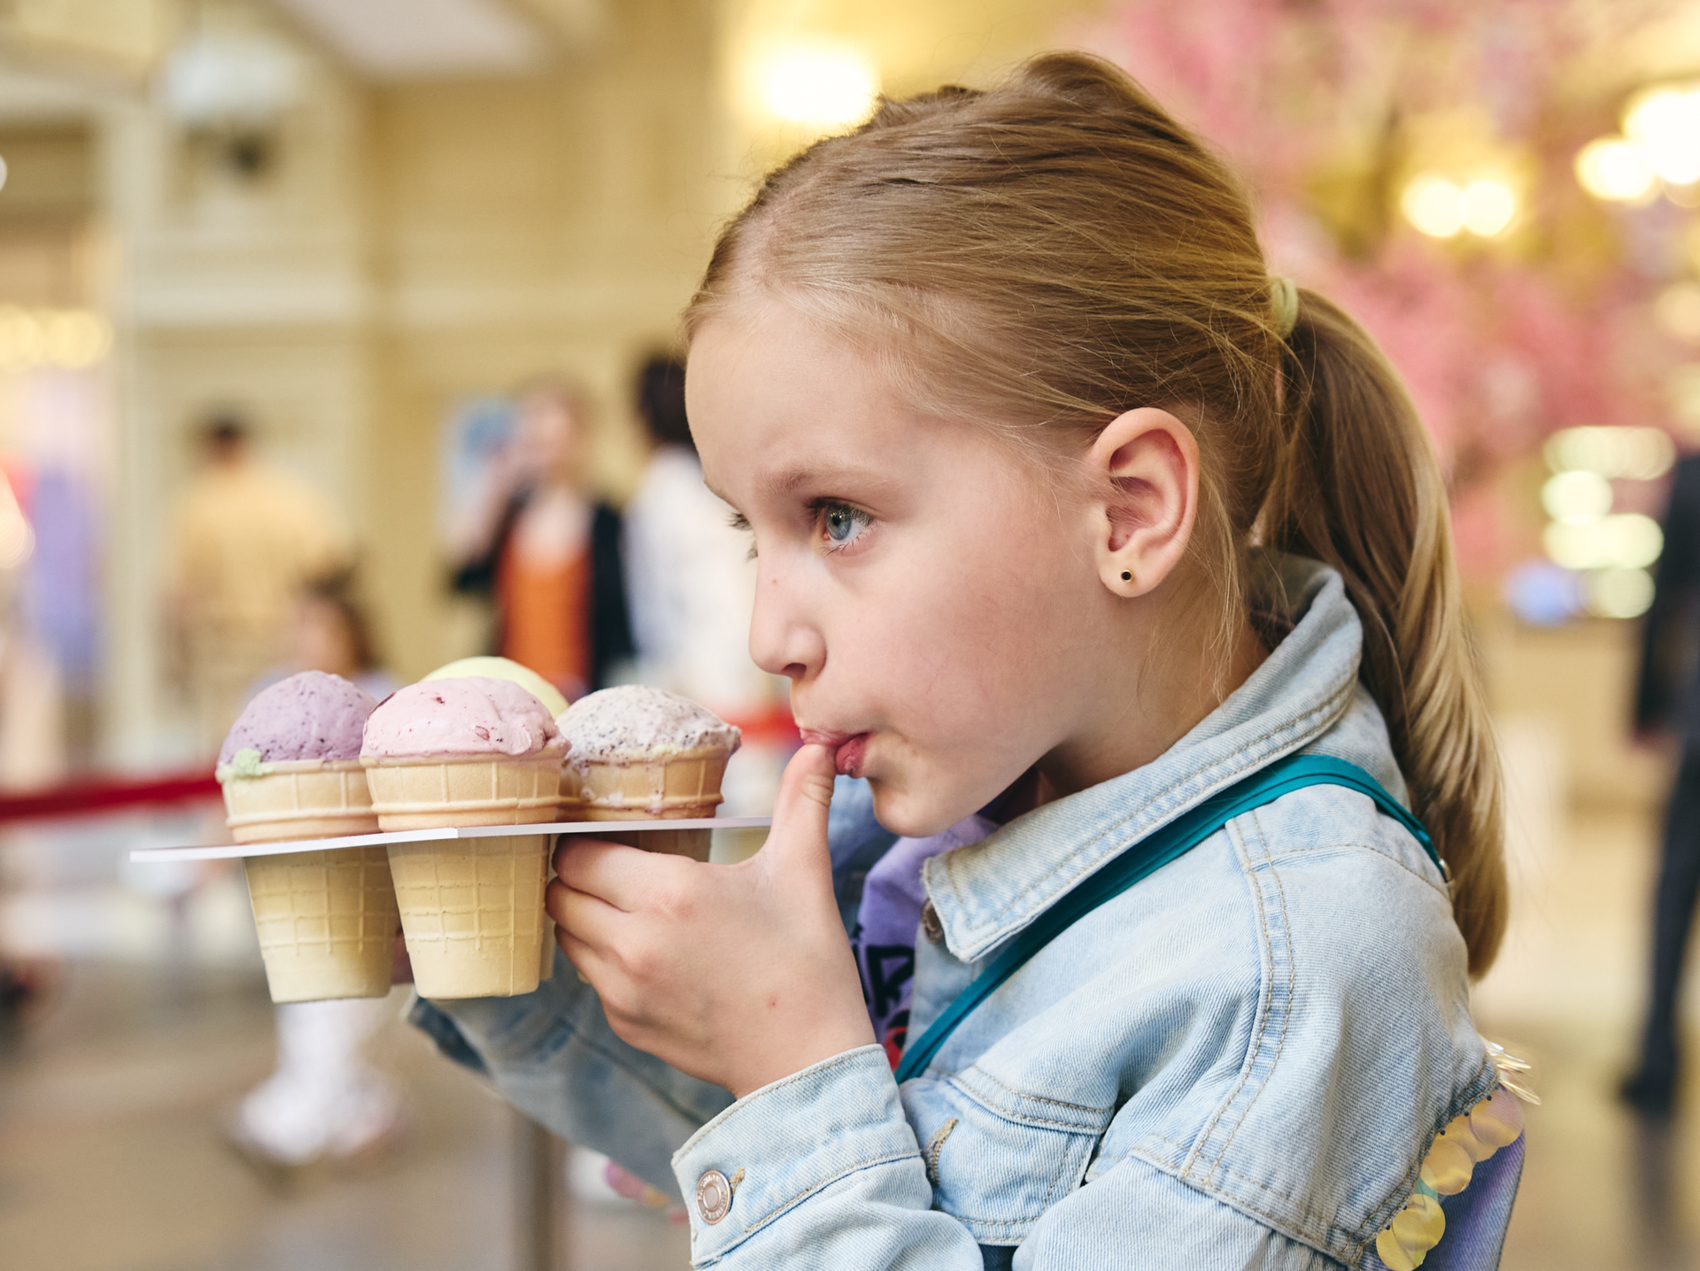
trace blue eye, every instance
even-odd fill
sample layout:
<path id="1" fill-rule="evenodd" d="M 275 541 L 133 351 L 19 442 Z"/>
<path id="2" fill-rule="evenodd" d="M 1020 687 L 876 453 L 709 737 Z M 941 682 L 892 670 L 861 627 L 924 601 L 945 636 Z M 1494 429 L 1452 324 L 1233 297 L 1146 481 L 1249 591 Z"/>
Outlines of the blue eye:
<path id="1" fill-rule="evenodd" d="M 861 510 L 842 503 L 826 503 L 821 506 L 820 513 L 824 535 L 830 547 L 841 548 L 849 545 L 864 532 L 871 522 L 869 515 Z"/>

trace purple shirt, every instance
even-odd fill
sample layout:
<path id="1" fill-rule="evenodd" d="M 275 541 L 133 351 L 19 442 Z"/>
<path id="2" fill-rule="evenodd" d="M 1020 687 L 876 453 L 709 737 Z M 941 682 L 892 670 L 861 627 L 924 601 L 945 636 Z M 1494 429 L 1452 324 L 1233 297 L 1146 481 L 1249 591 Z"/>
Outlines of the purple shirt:
<path id="1" fill-rule="evenodd" d="M 925 838 L 899 838 L 867 874 L 852 943 L 862 981 L 864 996 L 875 1032 L 895 1067 L 906 1039 L 917 936 L 926 896 L 921 875 L 926 861 L 935 855 L 984 840 L 998 827 L 995 821 L 976 813 L 939 834 Z"/>

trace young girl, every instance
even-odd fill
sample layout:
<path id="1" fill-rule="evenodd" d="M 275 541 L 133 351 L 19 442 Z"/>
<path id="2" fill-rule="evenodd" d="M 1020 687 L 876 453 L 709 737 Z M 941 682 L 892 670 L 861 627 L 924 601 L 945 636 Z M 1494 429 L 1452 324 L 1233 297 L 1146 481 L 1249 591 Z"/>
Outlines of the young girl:
<path id="1" fill-rule="evenodd" d="M 844 1268 L 1288 1268 L 1495 1265 L 1521 1157 L 1520 1120 L 1469 1014 L 1467 976 L 1488 968 L 1505 922 L 1498 766 L 1464 636 L 1441 475 L 1409 400 L 1367 335 L 1324 299 L 1267 276 L 1246 198 L 1217 158 L 1107 64 L 1048 55 L 989 93 L 953 89 L 885 105 L 855 134 L 821 141 L 775 172 L 723 236 L 689 314 L 689 414 L 708 482 L 753 530 L 760 575 L 750 648 L 762 667 L 789 677 L 806 744 L 789 768 L 765 849 L 742 866 L 711 866 L 580 839 L 559 851 L 548 904 L 573 967 L 529 998 L 419 1005 L 417 1020 L 534 1116 L 687 1203 L 695 1265 Z"/>

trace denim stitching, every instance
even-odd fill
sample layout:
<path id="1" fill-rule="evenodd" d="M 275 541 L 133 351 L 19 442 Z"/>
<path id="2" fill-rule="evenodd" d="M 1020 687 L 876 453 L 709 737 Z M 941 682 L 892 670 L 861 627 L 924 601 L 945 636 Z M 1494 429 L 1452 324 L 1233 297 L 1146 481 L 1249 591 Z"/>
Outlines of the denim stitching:
<path id="1" fill-rule="evenodd" d="M 1090 1113 L 1096 1118 L 1114 1110 L 1114 1105 L 1100 1106 L 1079 1104 L 1029 1093 L 1015 1088 L 1002 1081 L 986 1069 L 977 1064 L 967 1069 L 964 1073 L 977 1073 L 1007 1093 L 1019 1099 L 1028 1099 L 1034 1102 Z M 963 1090 L 994 1111 L 1005 1111 L 963 1084 Z M 952 1083 L 961 1085 L 963 1076 L 957 1075 L 950 1079 Z M 1009 1108 L 1008 1115 L 1012 1118 L 1024 1115 Z M 1037 1121 L 1048 1124 L 1066 1124 L 1061 1122 L 1047 1122 L 1042 1118 L 1032 1118 Z"/>
<path id="2" fill-rule="evenodd" d="M 1284 1043 L 1292 1018 L 1294 997 L 1296 990 L 1296 957 L 1291 935 L 1292 926 L 1285 902 L 1284 890 L 1278 871 L 1269 864 L 1266 871 L 1274 883 L 1281 913 L 1281 925 L 1287 950 L 1288 971 L 1287 978 L 1287 996 L 1280 1031 L 1275 1050 L 1265 1074 L 1256 1091 L 1252 1093 L 1239 1118 L 1215 1159 L 1211 1172 L 1222 1162 L 1249 1113 L 1277 1067 L 1284 1051 Z M 1254 807 L 1248 814 L 1264 852 L 1263 861 L 1268 862 L 1268 839 L 1263 833 Z M 1263 872 L 1255 866 L 1253 872 Z"/>
<path id="3" fill-rule="evenodd" d="M 1329 1249 L 1319 1247 L 1315 1241 L 1286 1226 L 1283 1219 L 1236 1194 L 1226 1192 L 1219 1188 L 1207 1188 L 1174 1174 L 1173 1170 L 1159 1159 L 1145 1154 L 1135 1148 L 1130 1151 L 1129 1159 L 1137 1160 L 1211 1197 L 1260 1221 L 1272 1231 L 1295 1243 L 1318 1251 L 1330 1258 L 1338 1256 Z M 1351 1261 L 1355 1262 L 1363 1248 L 1335 1223 L 1309 1211 L 1301 1202 L 1299 1206 L 1311 1217 L 1332 1231 L 1339 1231 L 1343 1238 L 1340 1243 L 1354 1251 Z M 1235 1174 L 1251 1185 L 1268 1192 L 1253 1180 Z M 1235 1171 L 1224 1169 L 1231 1174 Z"/>
<path id="4" fill-rule="evenodd" d="M 837 1067 L 883 1053 L 871 1045 L 835 1057 L 778 1081 L 736 1101 L 703 1125 L 673 1156 L 676 1161 L 690 1153 L 701 1138 L 711 1131 L 729 1125 L 740 1114 L 754 1105 L 753 1094 L 769 1095 L 794 1084 L 821 1076 Z"/>
<path id="5" fill-rule="evenodd" d="M 1366 850 L 1373 853 L 1415 877 L 1429 889 L 1447 901 L 1450 907 L 1451 899 L 1444 886 L 1435 884 L 1426 874 L 1402 860 L 1388 849 L 1373 843 L 1346 841 L 1288 846 L 1269 854 L 1265 859 L 1267 863 L 1273 864 L 1285 859 L 1301 857 L 1307 854 L 1343 848 Z"/>
<path id="6" fill-rule="evenodd" d="M 1208 1124 L 1197 1137 L 1182 1166 L 1184 1178 L 1191 1178 L 1195 1166 L 1221 1119 L 1233 1105 L 1250 1076 L 1266 1030 L 1268 1012 L 1272 1008 L 1274 963 L 1267 930 L 1267 919 L 1261 889 L 1252 875 L 1242 842 L 1231 820 L 1224 827 L 1247 880 L 1257 913 L 1257 931 L 1265 958 L 1266 971 L 1261 977 L 1257 1016 L 1237 1083 L 1226 1099 L 1219 1103 Z"/>

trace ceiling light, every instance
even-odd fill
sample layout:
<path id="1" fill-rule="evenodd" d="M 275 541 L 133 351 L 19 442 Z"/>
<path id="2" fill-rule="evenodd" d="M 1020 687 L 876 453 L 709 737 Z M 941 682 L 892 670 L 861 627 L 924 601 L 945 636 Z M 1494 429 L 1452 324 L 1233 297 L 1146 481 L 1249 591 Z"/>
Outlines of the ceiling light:
<path id="1" fill-rule="evenodd" d="M 1657 178 L 1641 149 L 1632 142 L 1616 137 L 1592 141 L 1578 153 L 1575 162 L 1575 170 L 1579 182 L 1587 192 L 1600 199 L 1611 201 L 1630 201 L 1647 194 Z"/>
<path id="2" fill-rule="evenodd" d="M 871 112 L 879 87 L 877 74 L 870 60 L 849 48 L 800 46 L 781 51 L 768 60 L 762 79 L 762 97 L 768 109 L 782 119 L 818 127 L 839 127 L 860 122 Z"/>

